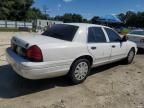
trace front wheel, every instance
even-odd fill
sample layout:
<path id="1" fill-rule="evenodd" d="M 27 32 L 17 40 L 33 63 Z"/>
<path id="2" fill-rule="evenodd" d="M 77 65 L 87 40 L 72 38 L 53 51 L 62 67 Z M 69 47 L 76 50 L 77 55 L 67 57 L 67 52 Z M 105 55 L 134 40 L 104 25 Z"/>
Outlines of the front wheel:
<path id="1" fill-rule="evenodd" d="M 127 57 L 125 61 L 126 61 L 127 64 L 131 64 L 133 61 L 135 54 L 134 48 L 133 50 L 132 48 L 129 52 Z"/>
<path id="2" fill-rule="evenodd" d="M 90 69 L 90 62 L 86 59 L 80 59 L 76 61 L 75 61 L 71 67 L 69 74 L 71 80 L 74 84 L 78 84 L 84 81 L 87 77 L 89 73 Z"/>

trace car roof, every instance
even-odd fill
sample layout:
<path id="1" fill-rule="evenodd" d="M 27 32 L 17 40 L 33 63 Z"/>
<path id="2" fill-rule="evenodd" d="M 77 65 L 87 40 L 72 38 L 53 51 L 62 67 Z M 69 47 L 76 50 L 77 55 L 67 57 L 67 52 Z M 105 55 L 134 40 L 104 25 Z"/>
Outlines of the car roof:
<path id="1" fill-rule="evenodd" d="M 84 23 L 63 23 L 65 24 L 77 26 L 82 27 L 86 26 L 84 27 L 88 27 L 92 26 L 99 27 L 111 28 L 106 26 L 96 24 L 92 24 Z"/>

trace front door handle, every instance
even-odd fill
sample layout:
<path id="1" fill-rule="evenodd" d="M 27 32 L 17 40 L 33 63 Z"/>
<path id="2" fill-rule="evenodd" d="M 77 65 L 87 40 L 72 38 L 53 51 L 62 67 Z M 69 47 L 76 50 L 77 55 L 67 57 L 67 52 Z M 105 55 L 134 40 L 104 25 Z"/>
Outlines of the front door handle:
<path id="1" fill-rule="evenodd" d="M 117 46 L 113 45 L 112 44 L 112 48 L 115 48 Z"/>
<path id="2" fill-rule="evenodd" d="M 91 47 L 92 50 L 96 50 L 96 47 Z"/>

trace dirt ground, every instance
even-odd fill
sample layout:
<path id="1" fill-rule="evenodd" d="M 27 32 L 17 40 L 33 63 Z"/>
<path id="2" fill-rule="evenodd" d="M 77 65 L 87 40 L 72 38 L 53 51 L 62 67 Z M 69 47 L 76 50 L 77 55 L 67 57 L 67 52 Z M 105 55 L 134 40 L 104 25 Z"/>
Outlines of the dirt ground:
<path id="1" fill-rule="evenodd" d="M 13 35 L 18 34 L 25 35 L 29 33 L 24 33 L 0 33 L 0 108 L 144 108 L 144 53 L 139 53 L 136 57 L 134 61 L 131 65 L 125 65 L 119 62 L 95 68 L 91 70 L 91 74 L 83 84 L 72 86 L 66 77 L 64 77 L 33 81 L 25 79 L 17 75 L 8 64 L 6 61 L 4 52 L 5 48 L 9 47 L 10 39 Z"/>

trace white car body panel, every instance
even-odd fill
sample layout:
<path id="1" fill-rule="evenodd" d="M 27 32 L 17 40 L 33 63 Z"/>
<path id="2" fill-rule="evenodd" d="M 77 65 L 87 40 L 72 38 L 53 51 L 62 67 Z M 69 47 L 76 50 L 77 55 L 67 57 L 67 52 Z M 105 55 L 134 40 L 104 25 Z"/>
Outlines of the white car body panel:
<path id="1" fill-rule="evenodd" d="M 89 53 L 93 56 L 93 63 L 96 67 L 99 63 L 100 64 L 110 61 L 111 49 L 110 45 L 108 44 L 110 43 L 104 43 L 106 44 L 100 43 L 96 43 L 98 44 L 92 43 L 90 44 L 88 44 L 88 49 Z M 91 47 L 94 46 L 96 47 L 96 50 L 92 50 Z M 104 49 L 106 50 L 101 50 Z"/>
<path id="2" fill-rule="evenodd" d="M 43 56 L 43 62 L 31 62 L 28 60 L 24 59 L 18 55 L 13 52 L 11 48 L 6 49 L 6 56 L 8 61 L 17 73 L 25 78 L 32 79 L 36 79 L 51 78 L 61 76 L 68 74 L 68 73 L 73 62 L 78 58 L 82 56 L 88 56 L 92 57 L 93 61 L 92 67 L 93 67 L 109 63 L 123 59 L 127 56 L 131 48 L 135 48 L 135 52 L 137 52 L 137 48 L 135 43 L 129 41 L 121 43 L 110 43 L 107 35 L 103 28 L 106 26 L 87 24 L 82 24 L 76 23 L 78 24 L 72 24 L 72 23 L 68 25 L 74 25 L 79 26 L 79 28 L 74 37 L 72 42 L 62 40 L 45 36 L 37 35 L 39 36 L 24 36 L 26 37 L 19 36 L 15 36 L 11 41 L 25 48 L 28 48 L 33 45 L 38 45 L 40 48 L 42 52 Z M 88 29 L 88 27 L 101 27 L 106 37 L 107 41 L 107 43 L 92 43 L 94 44 L 87 43 Z M 92 45 L 96 47 L 96 50 L 91 50 Z M 113 44 L 117 46 L 117 48 L 116 49 L 112 49 Z"/>
<path id="3" fill-rule="evenodd" d="M 30 79 L 37 79 L 50 78 L 60 76 L 62 76 L 66 74 L 68 69 L 69 69 L 69 65 L 61 64 L 63 65 L 56 65 L 58 64 L 54 62 L 50 62 L 36 63 L 30 62 L 24 59 L 23 59 L 15 54 L 9 47 L 6 51 L 7 51 L 6 56 L 7 56 L 7 60 L 11 65 L 16 72 L 16 73 L 25 78 Z M 13 59 L 14 58 L 16 59 Z"/>
<path id="4" fill-rule="evenodd" d="M 127 56 L 127 43 L 125 42 L 121 43 L 110 43 L 110 47 L 111 46 L 115 45 L 116 47 L 117 48 L 112 48 L 111 51 L 111 58 L 110 59 L 112 60 L 122 58 Z"/>

